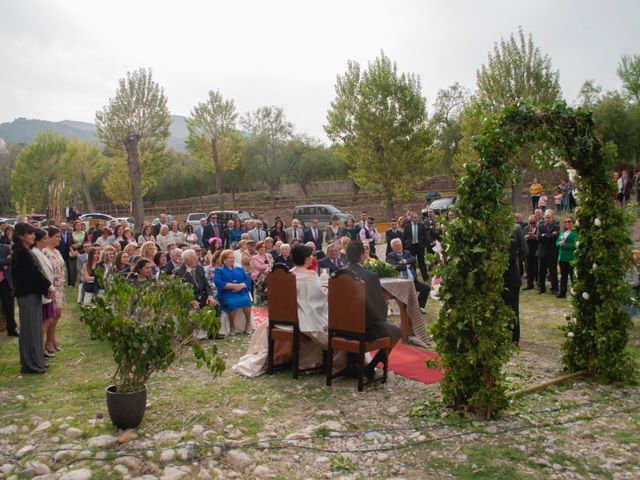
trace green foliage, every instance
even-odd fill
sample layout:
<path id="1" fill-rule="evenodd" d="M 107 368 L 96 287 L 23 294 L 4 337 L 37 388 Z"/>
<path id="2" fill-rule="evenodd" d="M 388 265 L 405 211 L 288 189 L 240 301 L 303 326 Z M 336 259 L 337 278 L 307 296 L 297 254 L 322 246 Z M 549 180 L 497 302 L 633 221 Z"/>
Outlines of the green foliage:
<path id="1" fill-rule="evenodd" d="M 79 186 L 85 198 L 85 205 L 89 211 L 94 211 L 93 202 L 89 189 L 89 185 L 102 173 L 105 167 L 105 160 L 98 146 L 82 140 L 74 139 L 69 142 L 61 159 L 63 168 L 67 177 L 71 179 L 73 183 Z"/>
<path id="2" fill-rule="evenodd" d="M 583 84 L 579 92 L 577 100 L 577 105 L 585 109 L 592 110 L 599 101 L 602 91 L 602 86 L 595 84 L 594 80 L 586 80 Z"/>
<path id="3" fill-rule="evenodd" d="M 114 382 L 120 392 L 132 392 L 141 390 L 149 378 L 155 371 L 167 369 L 185 346 L 189 345 L 199 367 L 206 365 L 213 374 L 220 374 L 224 369 L 224 363 L 216 353 L 216 347 L 213 343 L 207 351 L 194 336 L 195 330 L 200 329 L 216 334 L 220 326 L 213 307 L 191 310 L 191 303 L 194 298 L 192 287 L 175 277 L 162 275 L 158 281 L 140 288 L 132 285 L 123 276 L 115 276 L 110 280 L 104 293 L 95 297 L 92 304 L 82 307 L 81 320 L 88 326 L 92 338 L 106 341 L 112 350 L 116 368 Z"/>
<path id="4" fill-rule="evenodd" d="M 623 55 L 618 65 L 617 73 L 623 84 L 623 88 L 626 94 L 631 100 L 637 104 L 640 103 L 640 55 Z"/>
<path id="5" fill-rule="evenodd" d="M 19 213 L 43 212 L 49 207 L 55 207 L 50 200 L 62 202 L 66 199 L 67 195 L 55 195 L 53 199 L 50 194 L 61 186 L 66 190 L 68 186 L 64 185 L 65 176 L 61 164 L 61 159 L 67 147 L 67 141 L 62 137 L 52 132 L 38 133 L 31 144 L 19 152 L 16 160 L 15 167 L 11 173 L 11 179 L 10 186 L 12 203 Z"/>
<path id="6" fill-rule="evenodd" d="M 600 135 L 604 143 L 614 146 L 617 160 L 611 167 L 637 165 L 640 160 L 640 137 L 637 133 L 640 129 L 640 104 L 630 104 L 619 92 L 611 92 L 603 96 L 594 107 L 593 116 L 596 130 Z"/>
<path id="7" fill-rule="evenodd" d="M 20 144 L 5 146 L 0 140 L 0 212 L 9 212 L 11 208 L 11 202 L 10 187 L 11 173 L 15 167 L 17 158 L 20 152 L 25 146 L 24 144 Z"/>
<path id="8" fill-rule="evenodd" d="M 435 145 L 439 151 L 439 155 L 431 166 L 433 173 L 451 174 L 455 155 L 459 152 L 460 143 L 463 139 L 462 128 L 462 117 L 465 106 L 468 104 L 469 96 L 465 88 L 456 82 L 450 87 L 443 90 L 439 90 L 434 105 L 435 110 L 430 120 L 430 124 L 434 129 L 436 133 Z"/>
<path id="9" fill-rule="evenodd" d="M 615 208 L 609 165 L 602 154 L 602 146 L 594 132 L 591 114 L 569 108 L 562 102 L 547 108 L 538 111 L 523 104 L 505 109 L 502 116 L 488 116 L 481 134 L 474 139 L 474 146 L 480 157 L 479 164 L 469 163 L 458 190 L 457 216 L 449 225 L 444 241 L 449 261 L 440 269 L 443 281 L 438 293 L 444 304 L 432 329 L 445 369 L 445 376 L 441 386 L 444 401 L 458 408 L 466 408 L 487 417 L 506 406 L 502 368 L 512 351 L 510 327 L 514 318 L 513 312 L 503 303 L 500 295 L 503 288 L 502 274 L 506 268 L 510 214 L 502 200 L 502 189 L 513 173 L 509 161 L 522 145 L 532 142 L 546 146 L 536 158 L 540 163 L 556 162 L 558 156 L 568 162 L 578 172 L 579 208 L 577 214 L 577 231 L 580 242 L 576 252 L 575 318 L 566 326 L 568 337 L 563 347 L 565 367 L 571 371 L 586 368 L 606 381 L 629 380 L 636 366 L 626 348 L 631 322 L 623 307 L 629 294 L 623 280 L 629 242 L 622 211 Z"/>
<path id="10" fill-rule="evenodd" d="M 388 217 L 393 217 L 394 203 L 399 199 L 411 198 L 420 183 L 433 156 L 434 132 L 428 125 L 425 100 L 422 96 L 419 76 L 398 72 L 397 65 L 383 54 L 370 63 L 363 72 L 358 63 L 349 60 L 346 74 L 337 77 L 336 96 L 327 115 L 326 133 L 331 140 L 338 145 L 345 156 L 351 177 L 358 186 L 383 195 Z"/>

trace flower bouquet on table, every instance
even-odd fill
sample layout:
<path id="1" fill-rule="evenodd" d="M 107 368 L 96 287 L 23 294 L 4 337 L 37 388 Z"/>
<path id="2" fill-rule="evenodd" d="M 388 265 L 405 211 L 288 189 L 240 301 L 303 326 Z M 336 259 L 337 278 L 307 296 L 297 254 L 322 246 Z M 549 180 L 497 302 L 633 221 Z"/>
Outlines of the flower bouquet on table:
<path id="1" fill-rule="evenodd" d="M 364 268 L 377 274 L 381 278 L 394 278 L 399 276 L 399 273 L 396 268 L 392 265 L 380 260 L 369 258 L 364 263 Z"/>

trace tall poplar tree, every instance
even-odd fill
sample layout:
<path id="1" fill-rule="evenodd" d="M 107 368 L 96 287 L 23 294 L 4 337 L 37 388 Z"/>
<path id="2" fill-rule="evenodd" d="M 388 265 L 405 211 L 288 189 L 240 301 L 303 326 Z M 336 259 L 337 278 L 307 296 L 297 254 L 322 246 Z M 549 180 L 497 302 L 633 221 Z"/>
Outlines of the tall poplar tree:
<path id="1" fill-rule="evenodd" d="M 152 184 L 154 174 L 158 175 L 165 157 L 165 152 L 171 120 L 164 91 L 153 79 L 151 70 L 141 68 L 133 72 L 128 72 L 126 78 L 120 79 L 116 94 L 102 110 L 96 112 L 96 135 L 110 149 L 115 152 L 123 152 L 126 157 L 129 176 L 131 183 L 131 197 L 133 208 L 133 215 L 137 226 L 141 226 L 144 219 L 143 194 L 143 184 L 144 176 L 151 177 L 146 179 L 148 184 Z"/>
<path id="2" fill-rule="evenodd" d="M 369 63 L 368 68 L 363 70 L 357 62 L 349 61 L 346 73 L 338 76 L 335 88 L 336 96 L 327 115 L 327 123 L 324 128 L 328 136 L 339 148 L 345 156 L 351 176 L 355 183 L 369 191 L 383 195 L 388 219 L 394 217 L 394 205 L 397 200 L 411 198 L 422 181 L 433 152 L 434 132 L 428 125 L 425 99 L 422 95 L 420 79 L 417 75 L 398 72 L 397 65 L 382 53 L 380 57 Z"/>

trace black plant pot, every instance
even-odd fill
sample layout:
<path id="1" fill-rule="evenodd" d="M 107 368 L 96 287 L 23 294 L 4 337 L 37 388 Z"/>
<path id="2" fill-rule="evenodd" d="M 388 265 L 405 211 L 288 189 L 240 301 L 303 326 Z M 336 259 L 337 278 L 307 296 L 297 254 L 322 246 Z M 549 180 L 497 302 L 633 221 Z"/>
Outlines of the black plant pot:
<path id="1" fill-rule="evenodd" d="M 147 393 L 146 388 L 140 391 L 131 393 L 118 393 L 115 385 L 111 385 L 106 390 L 106 396 L 108 412 L 112 422 L 118 428 L 123 430 L 137 427 L 141 422 L 144 416 L 146 405 L 146 399 Z"/>

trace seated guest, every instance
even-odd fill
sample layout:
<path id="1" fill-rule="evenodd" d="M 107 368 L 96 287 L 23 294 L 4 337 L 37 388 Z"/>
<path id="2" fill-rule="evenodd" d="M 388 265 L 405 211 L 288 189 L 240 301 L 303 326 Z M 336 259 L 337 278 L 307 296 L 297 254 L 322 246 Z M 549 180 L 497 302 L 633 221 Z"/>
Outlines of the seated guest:
<path id="1" fill-rule="evenodd" d="M 122 275 L 126 275 L 130 272 L 129 257 L 128 253 L 126 251 L 122 251 L 116 255 L 114 265 L 114 272 Z"/>
<path id="2" fill-rule="evenodd" d="M 333 273 L 340 268 L 346 266 L 346 262 L 339 256 L 339 250 L 337 246 L 332 243 L 327 246 L 327 256 L 318 261 L 318 273 L 319 275 L 322 269 L 328 269 L 329 274 Z"/>
<path id="3" fill-rule="evenodd" d="M 309 264 L 309 269 L 314 271 L 314 273 L 318 271 L 317 267 L 318 259 L 316 255 L 316 246 L 314 242 L 310 241 L 305 244 L 305 246 L 311 249 L 311 260 Z"/>
<path id="4" fill-rule="evenodd" d="M 198 237 L 195 233 L 192 225 L 188 224 L 185 227 L 184 241 L 190 248 L 194 246 L 195 245 L 199 245 L 199 241 Z"/>
<path id="5" fill-rule="evenodd" d="M 167 251 L 167 248 L 170 243 L 175 243 L 172 236 L 170 234 L 168 225 L 161 225 L 159 234 L 156 237 L 156 241 L 161 251 Z"/>
<path id="6" fill-rule="evenodd" d="M 298 314 L 300 330 L 306 332 L 318 332 L 326 330 L 328 323 L 328 309 L 327 296 L 315 271 L 310 268 L 312 261 L 312 252 L 311 248 L 305 245 L 300 245 L 291 250 L 291 258 L 294 265 L 291 271 L 296 277 L 296 284 L 298 304 Z M 326 346 L 326 336 L 322 337 Z"/>
<path id="7" fill-rule="evenodd" d="M 246 320 L 245 334 L 251 333 L 251 299 L 249 293 L 252 285 L 251 280 L 242 267 L 234 267 L 234 256 L 232 250 L 224 250 L 221 255 L 222 267 L 215 270 L 214 275 L 214 281 L 217 289 L 221 310 L 228 313 L 230 328 L 230 334 L 234 335 L 236 332 L 235 319 L 237 310 L 242 309 Z"/>
<path id="8" fill-rule="evenodd" d="M 179 230 L 179 225 L 177 221 L 173 220 L 170 225 L 170 231 L 168 235 L 171 239 L 171 243 L 175 243 L 176 245 L 181 243 L 185 243 L 185 234 Z"/>
<path id="9" fill-rule="evenodd" d="M 279 255 L 274 259 L 274 263 L 280 263 L 285 264 L 288 268 L 292 268 L 294 266 L 290 257 L 291 248 L 290 245 L 285 243 L 280 246 Z"/>
<path id="10" fill-rule="evenodd" d="M 347 247 L 348 269 L 365 282 L 365 315 L 366 319 L 365 332 L 365 340 L 370 341 L 389 336 L 391 340 L 391 350 L 401 337 L 401 329 L 387 322 L 387 306 L 378 275 L 366 269 L 362 265 L 365 255 L 364 244 L 360 241 L 351 241 Z M 379 350 L 365 370 L 368 379 L 373 379 L 375 372 L 375 366 L 385 358 L 387 351 Z"/>
<path id="11" fill-rule="evenodd" d="M 161 271 L 168 274 L 173 274 L 176 268 L 182 265 L 182 256 L 183 250 L 178 248 L 174 248 L 171 252 L 169 261 L 161 268 Z"/>
<path id="12" fill-rule="evenodd" d="M 141 245 L 145 243 L 146 242 L 154 242 L 155 244 L 155 238 L 153 234 L 152 233 L 152 226 L 148 224 L 144 224 L 142 228 L 142 232 L 139 236 L 138 238 L 137 243 Z"/>
<path id="13" fill-rule="evenodd" d="M 136 262 L 128 277 L 130 283 L 137 287 L 141 287 L 155 281 L 155 278 L 152 272 L 153 263 L 149 259 L 145 258 L 139 258 Z"/>
<path id="14" fill-rule="evenodd" d="M 272 256 L 273 257 L 275 263 L 276 258 L 280 255 L 280 248 L 283 244 L 283 242 L 279 240 L 277 240 L 273 246 L 273 247 L 269 252 Z"/>
<path id="15" fill-rule="evenodd" d="M 168 256 L 167 252 L 160 251 L 155 253 L 153 262 L 162 273 L 164 267 L 168 264 Z"/>
<path id="16" fill-rule="evenodd" d="M 182 264 L 173 271 L 175 275 L 181 277 L 184 282 L 191 284 L 194 290 L 194 299 L 192 303 L 193 308 L 198 309 L 208 305 L 216 305 L 217 301 L 214 299 L 213 292 L 206 277 L 204 268 L 198 262 L 197 254 L 192 250 L 185 250 L 181 255 Z"/>
<path id="17" fill-rule="evenodd" d="M 413 281 L 415 288 L 418 293 L 418 301 L 420 308 L 423 314 L 427 301 L 430 287 L 424 283 L 418 281 L 415 268 L 416 259 L 407 251 L 403 249 L 402 239 L 398 238 L 394 238 L 391 242 L 392 252 L 386 256 L 386 262 L 395 266 L 400 273 L 401 277 Z"/>
<path id="18" fill-rule="evenodd" d="M 111 244 L 111 232 L 110 228 L 105 226 L 101 229 L 102 234 L 100 237 L 96 238 L 94 243 L 96 243 L 101 247 L 103 247 Z"/>

